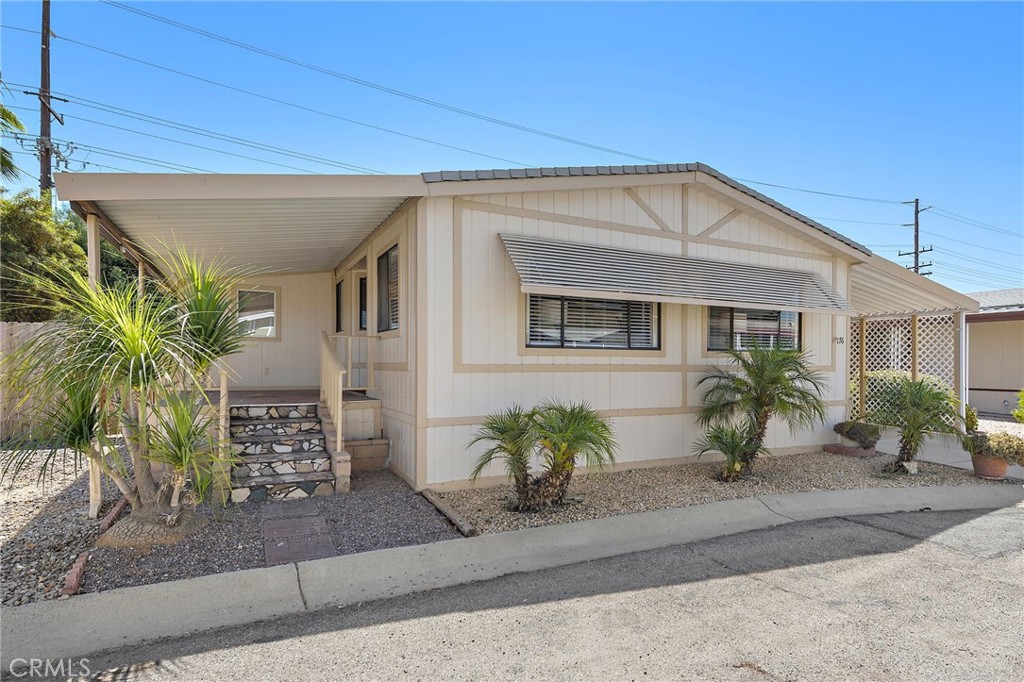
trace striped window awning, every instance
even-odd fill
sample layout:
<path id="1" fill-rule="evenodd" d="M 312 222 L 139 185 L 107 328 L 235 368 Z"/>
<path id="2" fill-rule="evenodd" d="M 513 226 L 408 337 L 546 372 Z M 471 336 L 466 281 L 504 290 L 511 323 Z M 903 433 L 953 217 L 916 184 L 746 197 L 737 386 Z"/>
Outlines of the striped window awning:
<path id="1" fill-rule="evenodd" d="M 695 258 L 517 235 L 500 234 L 520 279 L 522 292 L 528 293 L 577 296 L 621 300 L 637 300 L 702 305 L 709 305 L 836 314 L 849 314 L 852 308 L 820 275 L 809 272 Z"/>

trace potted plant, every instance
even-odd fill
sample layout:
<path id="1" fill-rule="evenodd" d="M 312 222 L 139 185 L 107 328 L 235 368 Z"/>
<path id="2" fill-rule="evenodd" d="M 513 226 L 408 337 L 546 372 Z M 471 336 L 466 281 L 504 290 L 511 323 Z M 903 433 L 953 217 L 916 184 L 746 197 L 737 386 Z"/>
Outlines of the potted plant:
<path id="1" fill-rule="evenodd" d="M 965 447 L 971 454 L 975 476 L 989 480 L 1004 480 L 1009 464 L 1024 466 L 1024 438 L 1007 433 L 998 432 L 994 433 L 974 432 L 967 435 L 964 440 Z"/>
<path id="2" fill-rule="evenodd" d="M 881 432 L 878 426 L 862 421 L 845 421 L 836 424 L 832 430 L 840 436 L 841 445 L 826 445 L 825 450 L 830 453 L 851 456 L 870 457 L 876 454 L 875 447 L 881 436 Z"/>

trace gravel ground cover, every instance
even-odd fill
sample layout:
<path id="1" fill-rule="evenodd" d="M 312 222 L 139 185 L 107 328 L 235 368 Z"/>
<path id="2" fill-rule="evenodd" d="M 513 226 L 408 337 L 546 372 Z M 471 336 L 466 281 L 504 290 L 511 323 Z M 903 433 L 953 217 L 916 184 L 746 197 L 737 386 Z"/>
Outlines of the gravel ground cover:
<path id="1" fill-rule="evenodd" d="M 941 465 L 921 462 L 916 476 L 886 474 L 881 471 L 893 458 L 887 454 L 865 459 L 810 451 L 805 454 L 759 459 L 751 475 L 737 482 L 725 483 L 714 480 L 721 464 L 709 462 L 574 476 L 568 494 L 569 502 L 562 507 L 539 513 L 520 513 L 507 510 L 514 494 L 511 485 L 447 492 L 439 495 L 483 534 L 625 514 L 696 505 L 757 495 L 843 489 L 951 485 L 1001 485 L 973 477 L 971 472 Z"/>
<path id="2" fill-rule="evenodd" d="M 338 554 L 347 554 L 459 538 L 463 537 L 432 504 L 409 488 L 401 479 L 387 471 L 357 473 L 353 476 L 351 490 L 348 494 L 316 498 L 321 514 L 325 517 Z"/>
<path id="3" fill-rule="evenodd" d="M 99 519 L 88 519 L 88 474 L 81 470 L 75 471 L 73 454 L 67 453 L 44 486 L 39 484 L 37 469 L 30 464 L 16 477 L 4 481 L 0 490 L 0 567 L 3 579 L 0 603 L 7 606 L 60 597 L 65 577 L 78 555 L 91 547 L 98 534 Z M 113 483 L 107 482 L 104 487 L 104 504 L 100 517 L 121 497 Z"/>
<path id="4" fill-rule="evenodd" d="M 1013 417 L 993 417 L 987 416 L 978 420 L 978 430 L 986 432 L 1004 432 L 1019 436 L 1024 438 L 1024 423 L 1017 422 Z"/>

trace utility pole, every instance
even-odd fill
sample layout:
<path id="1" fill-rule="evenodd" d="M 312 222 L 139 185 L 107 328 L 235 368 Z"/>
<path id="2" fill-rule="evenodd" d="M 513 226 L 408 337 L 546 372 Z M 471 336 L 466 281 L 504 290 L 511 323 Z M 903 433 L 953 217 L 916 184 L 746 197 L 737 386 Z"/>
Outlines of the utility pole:
<path id="1" fill-rule="evenodd" d="M 40 102 L 40 123 L 39 144 L 40 176 L 39 180 L 41 194 L 53 188 L 51 152 L 51 118 L 50 95 L 50 0 L 42 0 L 41 57 L 41 71 L 39 96 Z"/>
<path id="2" fill-rule="evenodd" d="M 910 224 L 905 224 L 902 226 L 914 228 L 914 249 L 910 252 L 899 252 L 899 256 L 906 256 L 913 255 L 914 262 L 912 266 L 905 266 L 909 269 L 911 269 L 916 273 L 925 276 L 933 274 L 930 272 L 921 272 L 921 268 L 925 268 L 933 266 L 931 262 L 925 263 L 920 263 L 920 254 L 929 252 L 933 250 L 932 246 L 922 249 L 920 246 L 920 214 L 932 208 L 931 206 L 921 209 L 919 203 L 919 199 L 915 198 L 912 202 L 902 202 L 907 205 L 913 203 L 914 207 L 914 221 Z"/>

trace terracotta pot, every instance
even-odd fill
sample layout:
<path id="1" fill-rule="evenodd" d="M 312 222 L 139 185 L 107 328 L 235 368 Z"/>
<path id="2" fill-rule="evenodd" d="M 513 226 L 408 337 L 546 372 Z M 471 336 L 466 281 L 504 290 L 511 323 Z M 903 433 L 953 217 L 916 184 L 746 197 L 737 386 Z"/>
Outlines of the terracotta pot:
<path id="1" fill-rule="evenodd" d="M 1009 463 L 1001 459 L 972 454 L 972 460 L 975 476 L 983 479 L 992 480 L 1004 480 Z"/>

